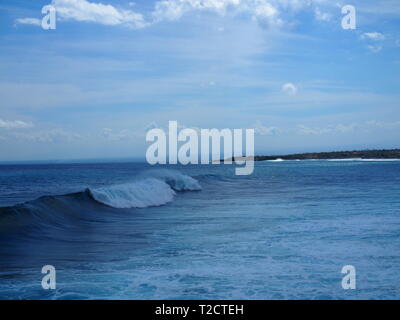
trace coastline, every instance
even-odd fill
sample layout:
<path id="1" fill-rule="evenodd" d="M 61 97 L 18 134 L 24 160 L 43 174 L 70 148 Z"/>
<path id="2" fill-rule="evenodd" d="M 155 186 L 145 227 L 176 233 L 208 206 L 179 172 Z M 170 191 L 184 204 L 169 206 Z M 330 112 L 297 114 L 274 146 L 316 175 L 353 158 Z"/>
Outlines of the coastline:
<path id="1" fill-rule="evenodd" d="M 351 160 L 357 159 L 366 160 L 380 160 L 384 159 L 388 160 L 393 159 L 393 160 L 400 159 L 400 149 L 384 149 L 380 150 L 376 149 L 377 150 L 363 150 L 343 151 L 321 152 L 299 153 L 295 154 L 266 156 L 264 155 L 255 156 L 253 161 L 278 160 L 339 160 L 337 159 L 344 160 L 346 159 Z M 250 160 L 254 157 L 235 157 L 237 158 L 232 158 L 232 160 Z"/>

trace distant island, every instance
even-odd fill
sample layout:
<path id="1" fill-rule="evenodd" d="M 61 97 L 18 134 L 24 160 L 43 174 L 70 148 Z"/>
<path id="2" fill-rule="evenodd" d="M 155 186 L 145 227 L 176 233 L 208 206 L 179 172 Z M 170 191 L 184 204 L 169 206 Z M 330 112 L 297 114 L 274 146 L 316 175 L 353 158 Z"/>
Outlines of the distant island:
<path id="1" fill-rule="evenodd" d="M 324 152 L 304 153 L 284 155 L 264 156 L 255 156 L 254 159 L 256 161 L 273 160 L 283 159 L 281 160 L 318 160 L 341 159 L 400 159 L 400 149 L 384 149 L 380 150 L 372 150 L 350 151 L 342 151 Z M 232 160 L 240 160 L 245 158 L 241 157 L 239 158 L 232 158 Z"/>

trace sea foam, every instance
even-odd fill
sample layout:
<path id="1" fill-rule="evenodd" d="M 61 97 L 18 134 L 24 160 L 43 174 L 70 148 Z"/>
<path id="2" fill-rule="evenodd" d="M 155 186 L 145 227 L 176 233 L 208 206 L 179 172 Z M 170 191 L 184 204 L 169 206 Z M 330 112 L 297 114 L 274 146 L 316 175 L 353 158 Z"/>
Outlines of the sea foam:
<path id="1" fill-rule="evenodd" d="M 173 170 L 153 170 L 140 175 L 136 181 L 128 183 L 97 188 L 90 188 L 89 191 L 95 200 L 106 205 L 116 208 L 144 208 L 152 206 L 158 206 L 166 204 L 174 200 L 175 191 L 197 191 L 202 189 L 197 180 Z"/>

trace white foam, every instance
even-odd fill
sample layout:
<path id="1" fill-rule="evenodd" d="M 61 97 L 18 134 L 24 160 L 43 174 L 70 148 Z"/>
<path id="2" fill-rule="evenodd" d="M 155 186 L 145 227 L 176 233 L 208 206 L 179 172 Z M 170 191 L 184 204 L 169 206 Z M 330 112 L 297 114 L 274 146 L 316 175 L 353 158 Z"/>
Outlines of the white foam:
<path id="1" fill-rule="evenodd" d="M 280 158 L 276 158 L 278 159 L 270 160 L 266 160 L 264 161 L 273 162 L 281 162 L 286 161 Z"/>
<path id="2" fill-rule="evenodd" d="M 174 197 L 175 193 L 168 184 L 160 180 L 152 178 L 148 178 L 131 183 L 93 189 L 89 189 L 95 200 L 112 207 L 117 208 L 143 208 L 153 206 L 159 206 L 172 201 Z"/>
<path id="3" fill-rule="evenodd" d="M 177 191 L 197 191 L 202 190 L 202 188 L 198 181 L 191 177 L 183 174 L 178 171 L 174 170 L 166 169 L 158 169 L 154 170 L 147 171 L 141 174 L 141 176 L 146 178 L 149 177 L 158 179 L 163 181 L 169 185 L 173 189 Z"/>
<path id="4" fill-rule="evenodd" d="M 162 169 L 160 170 L 153 170 L 140 174 L 137 180 L 131 183 L 122 184 L 98 188 L 89 189 L 94 199 L 102 203 L 115 208 L 144 208 L 152 206 L 159 206 L 167 203 L 173 201 L 175 195 L 175 191 L 196 191 L 202 189 L 198 181 L 189 176 L 183 175 L 179 171 Z"/>

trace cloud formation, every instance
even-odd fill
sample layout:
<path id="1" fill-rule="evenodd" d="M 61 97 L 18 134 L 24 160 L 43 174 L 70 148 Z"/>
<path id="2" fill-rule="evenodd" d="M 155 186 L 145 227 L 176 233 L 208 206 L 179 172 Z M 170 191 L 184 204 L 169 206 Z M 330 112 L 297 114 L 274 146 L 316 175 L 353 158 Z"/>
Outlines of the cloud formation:
<path id="1" fill-rule="evenodd" d="M 53 0 L 52 5 L 56 8 L 58 17 L 62 20 L 72 20 L 86 22 L 93 22 L 105 25 L 124 25 L 136 28 L 141 28 L 146 26 L 143 15 L 130 10 L 118 9 L 111 5 L 107 5 L 100 3 L 96 3 L 85 0 Z"/>
<path id="2" fill-rule="evenodd" d="M 377 32 L 370 32 L 368 33 L 363 33 L 361 36 L 362 39 L 364 40 L 368 39 L 369 40 L 377 41 L 381 41 L 385 40 L 385 36 L 381 33 Z"/>
<path id="3" fill-rule="evenodd" d="M 371 51 L 372 53 L 376 53 L 380 52 L 383 48 L 384 47 L 380 44 L 385 40 L 385 36 L 381 33 L 377 32 L 366 32 L 368 33 L 364 33 L 361 35 L 361 39 L 364 40 L 371 42 L 369 43 L 371 44 L 367 45 L 367 49 Z"/>
<path id="4" fill-rule="evenodd" d="M 293 95 L 297 94 L 298 90 L 298 89 L 294 84 L 289 82 L 290 83 L 285 83 L 282 87 L 281 91 L 288 95 Z"/>
<path id="5" fill-rule="evenodd" d="M 257 121 L 254 125 L 254 129 L 256 134 L 263 136 L 274 136 L 280 133 L 282 131 L 277 127 L 273 126 L 269 127 L 264 126 L 260 121 Z"/>
<path id="6" fill-rule="evenodd" d="M 18 18 L 20 19 L 16 19 L 15 22 L 17 24 L 23 24 L 30 25 L 41 26 L 41 20 L 36 18 Z"/>
<path id="7" fill-rule="evenodd" d="M 314 11 L 315 17 L 317 20 L 322 21 L 330 21 L 332 17 L 332 15 L 326 12 L 321 11 L 321 10 L 318 6 Z"/>
<path id="8" fill-rule="evenodd" d="M 89 0 L 52 0 L 51 4 L 56 8 L 58 20 L 71 20 L 83 22 L 90 22 L 113 26 L 120 25 L 136 28 L 143 28 L 159 22 L 179 20 L 183 16 L 193 12 L 211 12 L 223 16 L 229 13 L 235 16 L 239 15 L 246 16 L 253 20 L 257 21 L 261 24 L 270 27 L 276 27 L 285 24 L 282 14 L 284 12 L 295 12 L 305 8 L 311 8 L 313 1 L 287 0 L 162 0 L 156 1 L 152 10 L 148 13 L 146 18 L 144 13 L 140 13 L 129 9 L 118 8 L 112 5 L 87 1 Z M 35 18 L 22 18 L 16 20 L 16 23 L 38 25 L 40 25 L 40 20 Z M 315 12 L 316 19 L 328 21 L 331 16 L 327 13 L 323 12 L 318 8 Z M 129 7 L 133 7 L 130 2 Z"/>
<path id="9" fill-rule="evenodd" d="M 358 131 L 363 131 L 368 132 L 375 129 L 395 129 L 400 127 L 400 121 L 390 122 L 384 122 L 380 121 L 370 120 L 365 122 L 345 124 L 329 125 L 325 127 L 310 127 L 303 125 L 298 125 L 297 127 L 298 133 L 306 135 L 318 135 L 333 134 L 337 133 L 341 134 L 352 133 Z"/>
<path id="10" fill-rule="evenodd" d="M 5 129 L 22 129 L 29 128 L 33 127 L 33 123 L 16 120 L 13 121 L 0 119 L 0 128 Z"/>

